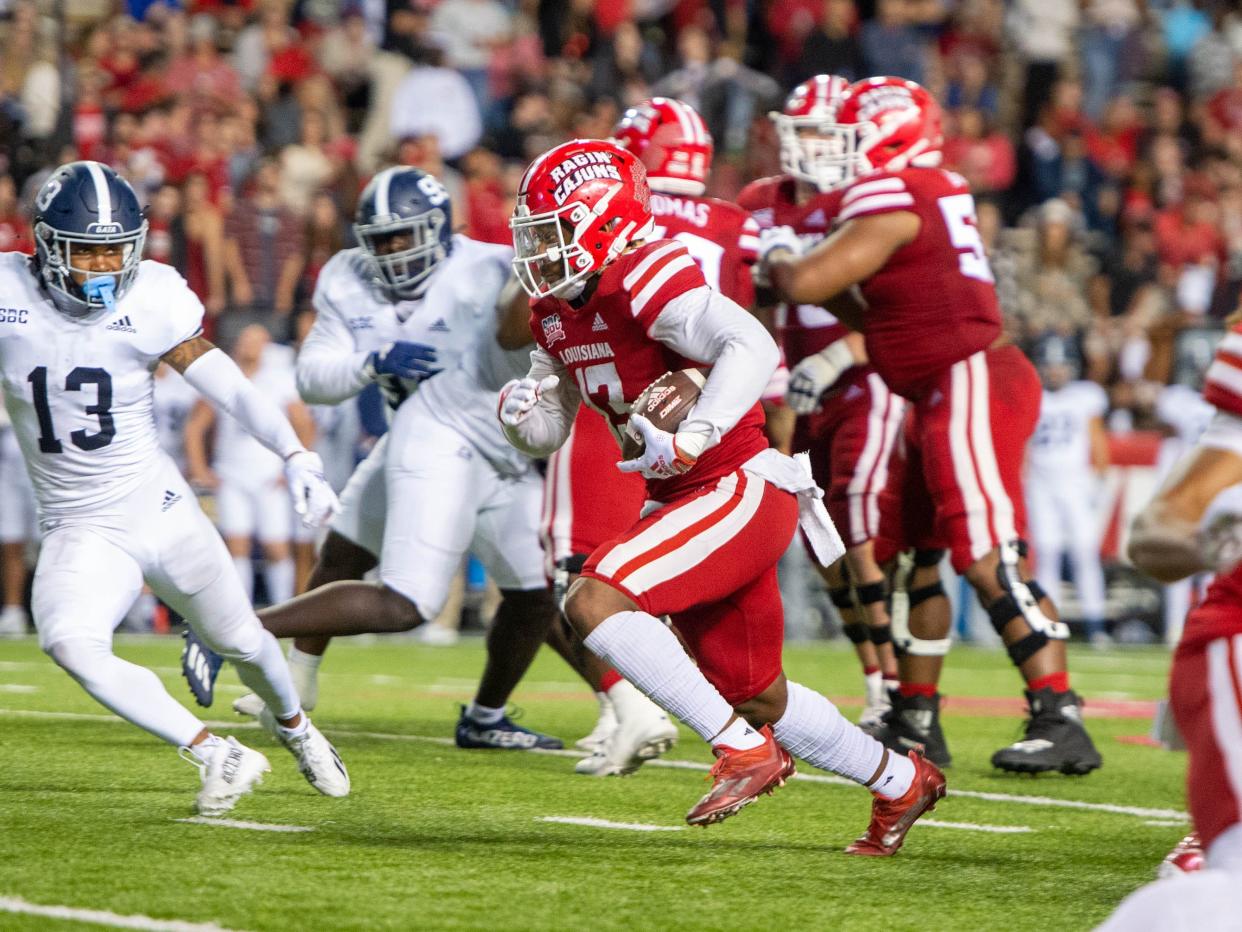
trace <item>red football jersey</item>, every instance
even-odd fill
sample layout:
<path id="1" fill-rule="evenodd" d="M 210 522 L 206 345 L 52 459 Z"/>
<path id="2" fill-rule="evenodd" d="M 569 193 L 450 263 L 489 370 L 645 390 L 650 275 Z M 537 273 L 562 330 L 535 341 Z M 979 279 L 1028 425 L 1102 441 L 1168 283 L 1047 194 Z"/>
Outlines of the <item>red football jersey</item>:
<path id="1" fill-rule="evenodd" d="M 651 210 L 656 225 L 654 239 L 672 239 L 682 244 L 703 272 L 707 284 L 748 310 L 754 302 L 754 289 L 751 268 L 757 259 L 759 227 L 745 210 L 721 199 L 651 192 Z"/>
<path id="2" fill-rule="evenodd" d="M 746 186 L 738 196 L 738 203 L 750 213 L 760 229 L 782 226 L 790 226 L 809 248 L 825 238 L 830 232 L 841 196 L 839 192 L 817 193 L 803 204 L 798 204 L 796 183 L 790 176 L 775 176 L 757 180 Z M 775 324 L 786 362 L 791 367 L 804 358 L 822 350 L 848 333 L 849 329 L 827 310 L 816 305 L 782 305 L 777 306 Z"/>
<path id="3" fill-rule="evenodd" d="M 620 257 L 603 271 L 589 299 L 578 308 L 554 296 L 532 302 L 531 330 L 538 345 L 561 362 L 575 380 L 585 403 L 606 416 L 618 439 L 629 417 L 631 405 L 648 385 L 667 371 L 708 366 L 704 361 L 687 359 L 647 334 L 669 301 L 707 284 L 703 274 L 682 243 L 658 239 Z M 684 475 L 668 479 L 648 480 L 648 497 L 665 503 L 733 472 L 769 445 L 763 433 L 764 415 L 757 401 L 742 419 Z"/>
<path id="4" fill-rule="evenodd" d="M 1242 564 L 1228 573 L 1215 577 L 1208 590 L 1204 602 L 1189 614 L 1181 643 L 1203 642 L 1242 633 L 1242 613 L 1238 610 L 1242 602 Z M 1207 370 L 1203 392 L 1204 399 L 1221 411 L 1236 417 L 1242 417 L 1242 324 L 1237 324 L 1226 333 L 1217 349 L 1214 361 Z"/>
<path id="5" fill-rule="evenodd" d="M 864 336 L 871 363 L 894 392 L 909 399 L 918 399 L 929 381 L 955 363 L 991 346 L 1001 334 L 1001 316 L 990 266 L 976 224 L 974 200 L 963 177 L 939 169 L 911 168 L 899 172 L 870 174 L 843 188 L 836 220 L 840 224 L 854 218 L 899 211 L 915 212 L 922 223 L 915 240 L 897 250 L 880 271 L 859 285 L 868 307 L 864 317 Z"/>

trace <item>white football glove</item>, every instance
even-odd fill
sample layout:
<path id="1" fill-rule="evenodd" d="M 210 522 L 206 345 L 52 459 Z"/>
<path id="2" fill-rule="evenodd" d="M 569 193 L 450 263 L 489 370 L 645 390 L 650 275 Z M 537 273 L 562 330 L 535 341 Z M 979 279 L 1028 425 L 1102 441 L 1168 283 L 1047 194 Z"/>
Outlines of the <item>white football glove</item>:
<path id="1" fill-rule="evenodd" d="M 793 257 L 799 256 L 803 249 L 801 241 L 791 226 L 775 226 L 762 229 L 759 235 L 759 258 L 752 270 L 752 276 L 756 285 L 761 288 L 770 288 L 769 260 L 779 252 L 787 252 Z"/>
<path id="2" fill-rule="evenodd" d="M 1228 573 L 1242 561 L 1242 515 L 1231 513 L 1221 513 L 1209 521 L 1200 533 L 1201 552 L 1205 563 L 1217 574 Z"/>
<path id="3" fill-rule="evenodd" d="M 543 393 L 554 389 L 559 383 L 559 376 L 549 375 L 538 381 L 528 377 L 518 380 L 510 380 L 499 392 L 498 415 L 503 424 L 510 427 L 516 427 L 525 419 L 538 403 Z"/>
<path id="4" fill-rule="evenodd" d="M 318 454 L 304 450 L 293 454 L 286 459 L 284 465 L 285 478 L 293 503 L 294 510 L 305 526 L 314 528 L 326 525 L 338 511 L 340 506 L 336 494 L 324 476 L 322 460 Z"/>
<path id="5" fill-rule="evenodd" d="M 616 467 L 623 473 L 640 472 L 646 479 L 666 479 L 683 474 L 693 467 L 706 442 L 702 436 L 696 433 L 677 435 L 658 428 L 642 415 L 635 414 L 630 417 L 629 422 L 641 436 L 645 444 L 643 454 L 637 458 L 619 462 Z"/>
<path id="6" fill-rule="evenodd" d="M 845 340 L 841 339 L 831 344 L 823 350 L 805 358 L 795 365 L 791 371 L 786 396 L 787 405 L 797 415 L 810 414 L 818 409 L 821 396 L 837 381 L 844 372 L 855 365 L 854 355 Z"/>

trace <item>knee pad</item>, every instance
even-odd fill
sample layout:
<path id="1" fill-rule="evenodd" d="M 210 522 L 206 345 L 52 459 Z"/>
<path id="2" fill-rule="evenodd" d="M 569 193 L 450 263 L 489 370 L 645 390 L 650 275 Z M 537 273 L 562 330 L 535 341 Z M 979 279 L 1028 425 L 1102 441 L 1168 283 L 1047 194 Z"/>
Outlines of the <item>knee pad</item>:
<path id="1" fill-rule="evenodd" d="M 1019 667 L 1052 640 L 1067 640 L 1069 635 L 1068 626 L 1062 621 L 1050 619 L 1037 604 L 1046 594 L 1036 581 L 1022 581 L 1018 561 L 1025 552 L 1025 544 L 1020 541 L 1007 541 L 999 547 L 1000 560 L 997 570 L 997 580 L 1006 593 L 987 607 L 989 618 L 997 632 L 1003 636 L 1003 630 L 1013 619 L 1021 617 L 1030 628 L 1030 633 L 1006 648 L 1012 662 Z"/>
<path id="2" fill-rule="evenodd" d="M 841 610 L 852 609 L 856 607 L 851 587 L 847 585 L 830 589 L 829 596 L 832 603 L 835 607 Z"/>
<path id="3" fill-rule="evenodd" d="M 883 581 L 860 585 L 855 585 L 853 588 L 859 604 L 865 606 L 884 601 L 886 597 L 885 585 Z"/>
<path id="4" fill-rule="evenodd" d="M 869 627 L 864 623 L 860 622 L 856 622 L 842 625 L 842 630 L 846 637 L 855 645 L 869 642 L 871 639 L 871 633 Z"/>
<path id="5" fill-rule="evenodd" d="M 928 550 L 916 550 L 914 553 L 914 566 L 920 568 L 924 568 L 938 566 L 944 558 L 946 554 L 946 550 L 942 549 L 930 549 Z"/>
<path id="6" fill-rule="evenodd" d="M 565 600 L 572 577 L 581 573 L 587 559 L 587 554 L 576 554 L 557 561 L 554 566 L 552 580 L 552 594 L 556 609 L 563 614 Z"/>
<path id="7" fill-rule="evenodd" d="M 945 551 L 919 551 L 908 551 L 900 557 L 894 577 L 894 589 L 890 603 L 891 635 L 895 649 L 899 655 L 926 656 L 943 656 L 947 654 L 952 642 L 950 637 L 938 639 L 922 639 L 913 635 L 909 627 L 910 612 L 919 605 L 932 598 L 947 595 L 940 580 L 913 590 L 909 589 L 909 582 L 915 569 L 938 566 Z"/>

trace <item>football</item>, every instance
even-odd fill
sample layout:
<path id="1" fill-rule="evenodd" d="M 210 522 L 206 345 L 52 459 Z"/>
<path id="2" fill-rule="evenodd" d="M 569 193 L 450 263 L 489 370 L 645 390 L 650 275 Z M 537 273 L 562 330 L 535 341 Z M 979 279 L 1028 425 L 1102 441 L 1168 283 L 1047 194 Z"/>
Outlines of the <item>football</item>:
<path id="1" fill-rule="evenodd" d="M 639 396 L 631 406 L 630 413 L 643 415 L 657 428 L 673 433 L 684 420 L 699 398 L 706 379 L 705 374 L 700 370 L 692 368 L 665 373 L 652 382 Z M 642 455 L 645 443 L 638 433 L 628 422 L 623 435 L 622 454 L 624 460 L 631 460 Z"/>

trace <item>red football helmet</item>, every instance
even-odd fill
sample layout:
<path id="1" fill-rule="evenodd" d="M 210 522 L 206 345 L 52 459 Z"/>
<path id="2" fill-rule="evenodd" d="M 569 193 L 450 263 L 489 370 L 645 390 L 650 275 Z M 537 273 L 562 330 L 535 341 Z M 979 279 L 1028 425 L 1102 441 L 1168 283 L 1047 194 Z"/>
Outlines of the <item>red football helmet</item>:
<path id="1" fill-rule="evenodd" d="M 515 247 L 514 270 L 522 287 L 533 299 L 554 295 L 570 300 L 580 294 L 587 278 L 612 262 L 633 242 L 649 237 L 653 224 L 650 208 L 650 194 L 645 167 L 632 153 L 609 141 L 579 139 L 561 144 L 538 158 L 529 166 L 520 182 L 514 214 L 510 221 Z"/>
<path id="2" fill-rule="evenodd" d="M 713 156 L 713 140 L 698 112 L 689 105 L 671 98 L 655 97 L 627 110 L 613 131 L 614 141 L 640 159 L 646 167 L 650 189 L 661 192 L 696 196 L 704 194 Z"/>
<path id="3" fill-rule="evenodd" d="M 836 186 L 841 181 L 841 170 L 838 150 L 842 136 L 836 129 L 836 110 L 850 83 L 844 78 L 831 75 L 818 75 L 797 86 L 787 99 L 782 113 L 770 113 L 770 117 L 776 125 L 780 147 L 781 170 L 800 181 L 814 186 L 822 192 Z"/>
<path id="4" fill-rule="evenodd" d="M 877 171 L 899 171 L 909 167 L 937 167 L 941 163 L 943 140 L 940 106 L 929 92 L 915 82 L 893 77 L 876 77 L 857 82 L 848 89 L 837 111 L 837 118 L 842 141 L 840 151 L 844 173 L 843 183 Z"/>

